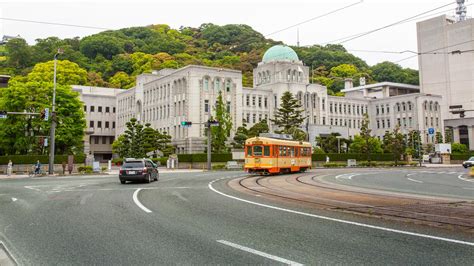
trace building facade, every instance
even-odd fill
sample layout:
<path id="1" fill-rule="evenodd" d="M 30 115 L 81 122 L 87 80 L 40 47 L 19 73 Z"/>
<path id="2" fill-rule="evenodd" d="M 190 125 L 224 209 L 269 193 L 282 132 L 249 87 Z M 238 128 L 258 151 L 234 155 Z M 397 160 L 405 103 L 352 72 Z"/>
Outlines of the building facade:
<path id="1" fill-rule="evenodd" d="M 468 51 L 474 50 L 474 19 L 465 18 L 465 14 L 457 17 L 440 16 L 423 21 L 417 23 L 418 51 L 420 53 L 419 60 L 419 68 L 421 92 L 428 94 L 444 95 L 440 104 L 443 118 L 446 129 L 452 132 L 454 142 L 465 144 L 472 150 L 474 146 L 473 125 L 474 127 L 474 112 L 465 112 L 465 118 L 460 118 L 459 114 L 451 114 L 448 106 L 461 105 L 464 110 L 474 110 L 474 53 Z"/>
<path id="2" fill-rule="evenodd" d="M 72 89 L 78 92 L 83 103 L 86 122 L 86 133 L 84 137 L 84 151 L 86 155 L 93 155 L 95 161 L 104 161 L 112 159 L 112 144 L 115 139 L 116 131 L 116 98 L 119 92 L 124 90 L 119 89 L 73 85 Z"/>

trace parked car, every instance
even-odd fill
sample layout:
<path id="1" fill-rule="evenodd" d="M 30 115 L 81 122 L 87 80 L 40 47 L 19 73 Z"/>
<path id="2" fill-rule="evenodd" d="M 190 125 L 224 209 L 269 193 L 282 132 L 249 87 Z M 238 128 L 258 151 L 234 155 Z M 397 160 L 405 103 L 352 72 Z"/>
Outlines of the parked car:
<path id="1" fill-rule="evenodd" d="M 120 168 L 119 175 L 119 179 L 122 184 L 124 184 L 128 181 L 143 181 L 147 183 L 154 181 L 158 181 L 159 177 L 159 173 L 157 167 L 157 165 L 148 159 L 144 159 L 126 158 L 123 163 L 122 167 Z"/>
<path id="2" fill-rule="evenodd" d="M 467 161 L 464 161 L 462 165 L 463 165 L 464 168 L 466 168 L 474 166 L 474 157 L 470 157 Z"/>

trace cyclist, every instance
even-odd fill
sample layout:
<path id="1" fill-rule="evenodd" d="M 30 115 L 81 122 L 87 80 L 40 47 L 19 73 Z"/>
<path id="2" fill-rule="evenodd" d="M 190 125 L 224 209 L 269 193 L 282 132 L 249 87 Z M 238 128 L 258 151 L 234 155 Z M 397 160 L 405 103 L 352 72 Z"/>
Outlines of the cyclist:
<path id="1" fill-rule="evenodd" d="M 41 164 L 39 160 L 38 160 L 35 165 L 34 168 L 35 169 L 34 173 L 35 175 L 39 175 L 41 170 Z"/>

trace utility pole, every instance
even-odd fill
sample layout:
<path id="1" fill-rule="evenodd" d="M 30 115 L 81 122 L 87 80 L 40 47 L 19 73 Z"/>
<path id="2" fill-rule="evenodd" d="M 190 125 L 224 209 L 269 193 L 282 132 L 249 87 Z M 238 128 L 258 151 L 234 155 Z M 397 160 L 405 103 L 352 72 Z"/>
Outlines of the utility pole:
<path id="1" fill-rule="evenodd" d="M 56 81 L 57 63 L 57 59 L 58 55 L 63 53 L 61 49 L 58 49 L 57 53 L 54 56 L 54 67 L 53 88 L 53 97 L 52 101 L 51 124 L 50 137 L 51 141 L 50 148 L 49 169 L 49 174 L 53 174 L 54 172 L 55 143 L 55 139 L 56 117 L 55 109 L 56 93 Z"/>
<path id="2" fill-rule="evenodd" d="M 212 169 L 211 164 L 211 148 L 212 150 L 211 141 L 211 124 L 210 117 L 207 123 L 208 136 L 207 145 L 207 170 L 210 171 Z"/>

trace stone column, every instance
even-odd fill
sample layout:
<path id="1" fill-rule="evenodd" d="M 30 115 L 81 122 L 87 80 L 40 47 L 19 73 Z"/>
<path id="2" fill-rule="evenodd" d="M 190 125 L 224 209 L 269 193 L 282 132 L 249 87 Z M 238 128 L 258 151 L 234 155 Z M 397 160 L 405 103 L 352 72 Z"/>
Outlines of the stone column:
<path id="1" fill-rule="evenodd" d="M 453 127 L 453 141 L 454 143 L 458 143 L 460 142 L 459 129 L 458 127 Z"/>
<path id="2" fill-rule="evenodd" d="M 468 126 L 467 129 L 468 127 L 468 133 L 469 147 L 468 145 L 469 150 L 472 150 L 474 147 L 474 141 L 473 130 L 472 126 Z"/>

